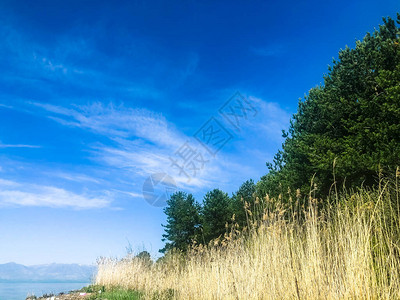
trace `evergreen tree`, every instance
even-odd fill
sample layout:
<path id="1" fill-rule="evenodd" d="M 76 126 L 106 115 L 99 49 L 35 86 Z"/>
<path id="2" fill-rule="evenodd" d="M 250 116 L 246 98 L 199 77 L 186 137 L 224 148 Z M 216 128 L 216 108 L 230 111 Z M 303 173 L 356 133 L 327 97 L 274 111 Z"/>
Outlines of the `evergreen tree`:
<path id="1" fill-rule="evenodd" d="M 222 235 L 226 232 L 226 224 L 230 222 L 233 214 L 232 209 L 231 201 L 228 194 L 218 189 L 213 189 L 215 190 L 207 192 L 204 198 L 202 210 L 202 221 L 204 238 L 203 242 L 207 243 L 213 239 L 217 238 Z"/>
<path id="2" fill-rule="evenodd" d="M 163 249 L 159 251 L 163 253 L 174 248 L 184 251 L 188 249 L 189 245 L 198 238 L 200 222 L 200 214 L 199 216 L 200 207 L 192 195 L 180 191 L 173 194 L 167 202 L 167 206 L 164 210 L 164 212 L 167 216 L 167 224 L 162 226 L 165 227 L 165 234 L 163 234 L 163 241 L 168 241 Z"/>
<path id="3" fill-rule="evenodd" d="M 256 192 L 256 187 L 254 181 L 251 179 L 246 181 L 242 184 L 237 192 L 233 194 L 231 203 L 232 207 L 232 211 L 235 215 L 235 221 L 242 227 L 247 225 L 247 220 L 245 208 L 246 202 L 249 209 L 253 211 L 254 209 L 255 197 L 254 193 Z"/>
<path id="4" fill-rule="evenodd" d="M 298 112 L 293 116 L 288 132 L 284 132 L 285 141 L 281 151 L 276 155 L 273 164 L 268 164 L 269 172 L 257 185 L 260 194 L 270 193 L 274 195 L 286 192 L 289 186 L 292 190 L 300 188 L 307 193 L 310 189 L 310 183 L 313 177 L 320 196 L 327 195 L 334 181 L 340 186 L 344 184 L 348 187 L 375 185 L 378 168 L 391 172 L 400 164 L 400 61 L 399 31 L 393 19 L 389 18 L 372 34 L 367 33 L 362 41 L 357 41 L 354 49 L 346 48 L 339 52 L 338 60 L 333 60 L 333 66 L 328 68 L 328 74 L 324 76 L 324 85 L 313 88 L 303 101 L 299 101 Z M 400 19 L 398 14 L 398 24 Z"/>

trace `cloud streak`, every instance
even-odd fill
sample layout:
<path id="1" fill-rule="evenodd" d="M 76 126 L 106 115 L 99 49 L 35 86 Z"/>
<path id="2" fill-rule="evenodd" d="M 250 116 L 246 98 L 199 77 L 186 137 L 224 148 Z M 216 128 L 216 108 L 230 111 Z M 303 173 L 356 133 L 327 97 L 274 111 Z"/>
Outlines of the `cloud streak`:
<path id="1" fill-rule="evenodd" d="M 250 167 L 245 165 L 239 157 L 246 153 L 235 153 L 219 155 L 217 160 L 212 158 L 208 164 L 189 181 L 187 177 L 176 169 L 172 167 L 170 157 L 187 141 L 195 142 L 192 137 L 186 135 L 181 132 L 161 114 L 146 110 L 126 107 L 122 105 L 115 106 L 111 103 L 107 105 L 96 102 L 89 105 L 65 107 L 39 103 L 31 103 L 32 105 L 45 111 L 47 117 L 65 126 L 86 130 L 109 138 L 114 143 L 102 143 L 91 146 L 92 159 L 104 165 L 112 167 L 118 176 L 135 180 L 141 177 L 141 181 L 152 173 L 163 172 L 170 174 L 179 186 L 189 190 L 212 186 L 219 182 L 228 182 L 236 174 L 244 172 L 250 176 L 256 172 Z M 257 135 L 257 141 L 261 138 L 279 145 L 281 138 L 281 130 L 286 128 L 290 115 L 276 104 L 253 97 L 248 98 L 257 108 L 259 118 L 246 121 L 246 132 L 251 131 L 253 135 Z M 240 150 L 249 152 L 249 144 Z M 265 156 L 259 159 L 265 160 Z"/>
<path id="2" fill-rule="evenodd" d="M 41 148 L 41 146 L 34 145 L 18 144 L 4 144 L 0 143 L 0 149 L 3 148 Z"/>
<path id="3" fill-rule="evenodd" d="M 192 138 L 182 133 L 171 123 L 167 121 L 163 115 L 143 109 L 136 109 L 110 104 L 95 103 L 85 106 L 75 106 L 71 108 L 39 103 L 30 103 L 33 105 L 46 111 L 47 117 L 65 126 L 83 129 L 107 137 L 115 143 L 111 144 L 92 145 L 93 159 L 126 173 L 125 176 L 139 176 L 143 178 L 157 172 L 175 173 L 174 178 L 178 185 L 187 188 L 200 188 L 208 185 L 221 174 L 221 170 L 218 166 L 217 161 L 189 181 L 186 176 L 172 169 L 170 158 L 179 147 Z"/>
<path id="4" fill-rule="evenodd" d="M 127 108 L 122 105 L 116 106 L 112 103 L 105 105 L 99 102 L 85 106 L 77 106 L 73 109 L 48 104 L 34 103 L 30 104 L 41 108 L 52 114 L 47 116 L 51 119 L 63 125 L 85 129 L 108 137 L 118 142 L 122 143 L 133 138 L 138 138 L 155 144 L 159 146 L 170 148 L 179 146 L 182 141 L 185 137 L 170 123 L 160 114 L 144 109 L 139 109 Z"/>
<path id="5" fill-rule="evenodd" d="M 5 206 L 41 207 L 62 208 L 85 209 L 105 208 L 110 206 L 113 199 L 109 195 L 98 196 L 82 194 L 77 194 L 58 187 L 32 184 L 23 184 L 12 181 L 0 179 L 0 205 Z"/>

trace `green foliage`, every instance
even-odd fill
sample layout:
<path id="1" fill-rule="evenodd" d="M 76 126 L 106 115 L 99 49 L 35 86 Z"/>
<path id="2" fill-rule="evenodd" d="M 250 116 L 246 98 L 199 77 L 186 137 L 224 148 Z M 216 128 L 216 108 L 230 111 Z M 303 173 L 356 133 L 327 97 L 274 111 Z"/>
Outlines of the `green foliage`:
<path id="1" fill-rule="evenodd" d="M 205 195 L 202 208 L 196 204 L 192 196 L 181 192 L 174 194 L 169 201 L 166 209 L 167 221 L 165 239 L 169 241 L 163 251 L 175 248 L 185 251 L 192 241 L 206 243 L 223 235 L 234 213 L 237 223 L 242 227 L 246 225 L 248 219 L 246 213 L 250 211 L 257 217 L 263 213 L 257 208 L 267 193 L 273 198 L 305 210 L 309 197 L 303 197 L 312 191 L 314 197 L 322 197 L 328 200 L 331 189 L 366 187 L 373 187 L 378 183 L 377 174 L 393 174 L 396 167 L 400 164 L 400 31 L 394 20 L 388 17 L 380 27 L 371 34 L 367 33 L 362 41 L 357 41 L 353 50 L 347 47 L 339 52 L 338 60 L 334 60 L 324 78 L 324 84 L 311 89 L 305 99 L 299 102 L 297 113 L 293 115 L 288 131 L 282 133 L 285 140 L 280 151 L 275 156 L 273 162 L 267 163 L 269 171 L 256 185 L 252 180 L 246 181 L 230 199 L 227 194 L 217 189 L 209 192 Z M 400 14 L 396 23 L 400 24 Z M 198 229 L 202 229 L 202 239 Z"/>
<path id="2" fill-rule="evenodd" d="M 84 298 L 90 300 L 102 300 L 100 299 L 109 300 L 130 300 L 153 299 L 155 300 L 160 299 L 176 299 L 175 294 L 175 290 L 169 289 L 162 291 L 155 291 L 149 294 L 145 294 L 144 292 L 133 290 L 128 289 L 116 286 L 117 287 L 112 287 L 108 288 L 102 287 L 99 291 L 98 286 L 92 286 L 95 288 L 94 290 L 84 291 L 92 293 L 88 298 Z"/>
<path id="3" fill-rule="evenodd" d="M 328 74 L 324 76 L 324 85 L 311 89 L 303 101 L 299 101 L 298 112 L 293 116 L 288 132 L 284 132 L 285 141 L 280 152 L 276 155 L 273 163 L 268 164 L 269 172 L 257 185 L 258 192 L 264 195 L 268 193 L 274 195 L 287 192 L 288 188 L 294 189 L 299 188 L 306 194 L 310 189 L 312 178 L 317 187 L 319 196 L 327 195 L 334 183 L 348 187 L 363 186 L 373 186 L 376 182 L 377 170 L 392 172 L 400 163 L 400 57 L 399 30 L 393 20 L 389 18 L 372 34 L 367 33 L 362 41 L 357 41 L 354 50 L 347 47 L 339 52 L 338 60 L 333 60 L 333 66 L 328 68 Z M 400 19 L 398 14 L 398 24 Z"/>
<path id="4" fill-rule="evenodd" d="M 167 206 L 164 210 L 164 212 L 167 216 L 167 224 L 163 225 L 165 228 L 165 234 L 163 234 L 163 241 L 169 241 L 164 248 L 159 251 L 163 253 L 174 248 L 184 251 L 186 251 L 189 245 L 194 241 L 198 239 L 200 223 L 200 214 L 199 216 L 200 207 L 192 195 L 180 191 L 173 194 L 167 202 Z"/>
<path id="5" fill-rule="evenodd" d="M 147 251 L 141 251 L 140 253 L 136 255 L 136 258 L 141 259 L 147 261 L 151 261 L 151 256 L 149 252 Z"/>
<path id="6" fill-rule="evenodd" d="M 86 299 L 93 300 L 101 299 L 116 300 L 135 300 L 144 299 L 143 295 L 139 292 L 137 291 L 133 291 L 120 288 L 115 288 L 113 289 L 108 289 L 99 293 L 96 291 Z"/>
<path id="7" fill-rule="evenodd" d="M 255 182 L 251 179 L 242 184 L 237 192 L 233 194 L 231 202 L 232 211 L 235 216 L 235 221 L 242 227 L 247 225 L 247 220 L 245 208 L 246 202 L 250 210 L 254 209 L 255 196 L 256 188 Z"/>
<path id="8" fill-rule="evenodd" d="M 213 191 L 209 191 L 204 197 L 202 210 L 201 211 L 203 230 L 204 238 L 204 242 L 207 243 L 213 239 L 217 238 L 222 235 L 226 232 L 226 224 L 230 222 L 233 214 L 232 208 L 231 201 L 228 194 L 218 189 L 214 189 Z"/>

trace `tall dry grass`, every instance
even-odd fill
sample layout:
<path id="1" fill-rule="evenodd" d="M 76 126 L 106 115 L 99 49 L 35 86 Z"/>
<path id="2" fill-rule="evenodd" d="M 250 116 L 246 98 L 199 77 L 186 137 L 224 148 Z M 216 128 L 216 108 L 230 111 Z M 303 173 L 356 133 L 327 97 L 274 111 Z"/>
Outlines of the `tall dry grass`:
<path id="1" fill-rule="evenodd" d="M 240 234 L 234 226 L 229 235 L 222 240 L 206 247 L 196 246 L 187 254 L 171 253 L 159 262 L 152 264 L 139 259 L 128 258 L 121 260 L 104 259 L 100 261 L 96 284 L 108 286 L 116 286 L 143 291 L 144 298 L 151 299 L 324 299 L 387 299 L 400 298 L 400 260 L 398 243 L 399 231 L 399 213 L 395 205 L 398 200 L 397 190 L 385 186 L 375 191 L 362 191 L 335 199 L 331 208 L 317 210 L 318 205 L 316 199 L 310 199 L 312 203 L 306 211 L 301 211 L 301 207 L 294 207 L 290 214 L 273 200 L 266 197 L 263 202 L 263 215 L 252 219 L 249 230 Z"/>

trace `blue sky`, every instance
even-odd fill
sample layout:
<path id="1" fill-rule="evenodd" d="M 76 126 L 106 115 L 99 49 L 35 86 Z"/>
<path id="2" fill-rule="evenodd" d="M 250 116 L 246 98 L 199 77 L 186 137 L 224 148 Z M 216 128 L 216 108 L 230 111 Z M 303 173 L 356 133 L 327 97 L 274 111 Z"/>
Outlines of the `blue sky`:
<path id="1" fill-rule="evenodd" d="M 398 1 L 230 1 L 15 1 L 1 0 L 0 8 L 0 263 L 12 261 L 29 265 L 54 262 L 73 263 L 94 263 L 98 256 L 122 256 L 129 242 L 137 252 L 146 248 L 154 257 L 163 245 L 161 241 L 165 219 L 161 208 L 150 205 L 143 197 L 142 191 L 145 180 L 153 174 L 168 174 L 178 188 L 194 194 L 199 202 L 206 191 L 219 188 L 231 194 L 248 178 L 258 180 L 267 170 L 264 163 L 270 161 L 282 142 L 281 130 L 287 128 L 290 117 L 296 110 L 298 101 L 311 88 L 321 83 L 323 75 L 340 48 L 354 45 L 355 41 L 382 23 L 382 16 L 394 16 L 400 9 Z M 203 165 L 188 177 L 172 164 L 184 151 L 193 158 L 203 158 Z M 205 128 L 219 129 L 227 139 L 219 143 L 216 138 L 210 152 L 194 136 L 205 138 Z M 239 110 L 242 114 L 237 127 L 224 116 L 224 110 L 233 103 L 245 105 Z M 246 98 L 231 98 L 236 92 Z"/>

